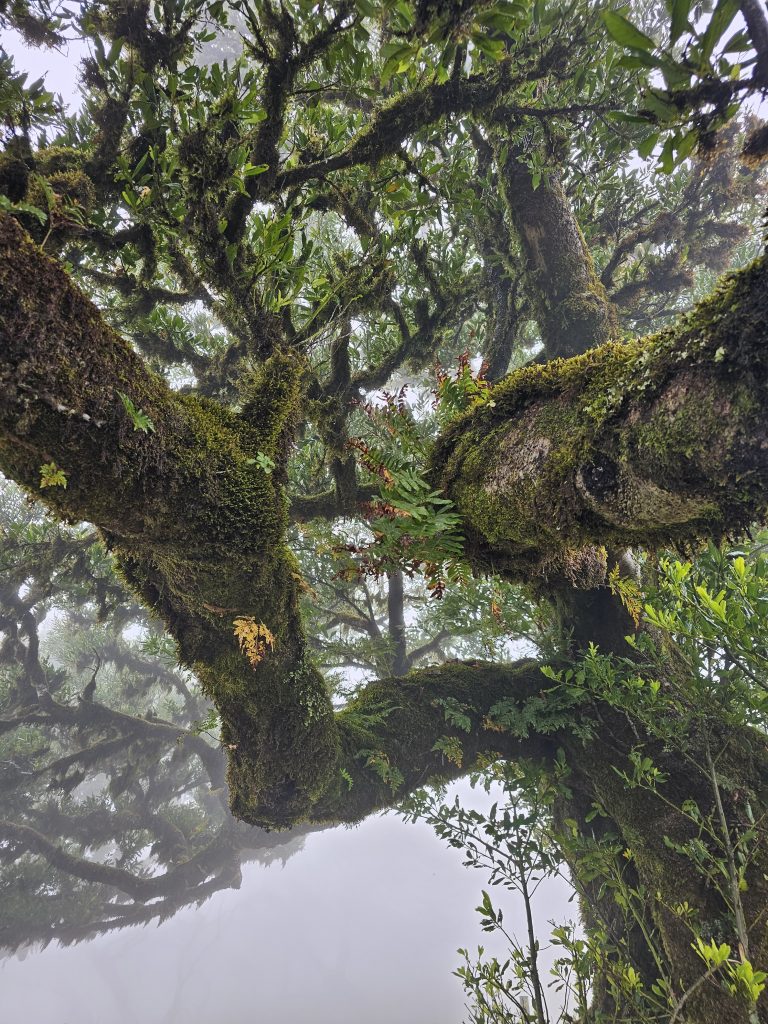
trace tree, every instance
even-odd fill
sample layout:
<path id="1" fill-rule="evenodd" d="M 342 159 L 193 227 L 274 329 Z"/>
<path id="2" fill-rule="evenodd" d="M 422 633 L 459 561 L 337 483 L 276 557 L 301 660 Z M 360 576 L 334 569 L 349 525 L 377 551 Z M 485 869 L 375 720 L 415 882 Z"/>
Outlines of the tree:
<path id="1" fill-rule="evenodd" d="M 618 773 L 628 801 L 641 791 L 655 796 L 677 820 L 687 818 L 693 826 L 683 843 L 665 834 L 672 868 L 696 877 L 727 906 L 728 922 L 716 935 L 687 901 L 670 902 L 660 888 L 651 893 L 635 869 L 636 850 L 604 820 L 603 806 L 595 801 L 581 829 L 577 821 L 557 817 L 570 781 L 566 764 L 543 778 L 534 766 L 497 762 L 478 777 L 487 789 L 496 781 L 495 801 L 487 812 L 444 803 L 440 792 L 422 791 L 405 803 L 406 813 L 429 821 L 444 840 L 464 853 L 466 865 L 485 869 L 491 886 L 502 885 L 518 894 L 522 912 L 511 933 L 497 902 L 485 891 L 479 910 L 484 931 L 501 933 L 507 944 L 506 959 L 461 951 L 463 962 L 456 972 L 469 996 L 473 1024 L 551 1024 L 589 1018 L 595 989 L 621 1008 L 622 1018 L 644 1022 L 688 1019 L 688 1005 L 702 986 L 715 983 L 741 1000 L 744 1020 L 760 1020 L 757 1008 L 768 974 L 754 968 L 748 957 L 754 933 L 747 925 L 742 900 L 748 890 L 747 877 L 764 840 L 765 814 L 754 817 L 748 804 L 737 827 L 724 810 L 732 794 L 726 752 L 716 738 L 721 730 L 749 725 L 765 733 L 767 604 L 765 534 L 733 551 L 710 544 L 693 563 L 662 557 L 644 596 L 633 582 L 622 587 L 626 605 L 653 627 L 632 640 L 632 656 L 605 655 L 593 646 L 565 670 L 548 673 L 554 684 L 543 700 L 495 719 L 518 731 L 552 726 L 557 706 L 565 717 L 580 706 L 585 693 L 596 694 L 629 722 L 638 737 L 653 737 L 656 744 L 638 743 Z M 589 930 L 581 935 L 572 921 L 553 921 L 544 942 L 535 925 L 534 898 L 542 880 L 562 874 L 565 862 L 578 865 L 568 881 L 590 919 Z M 685 988 L 670 974 L 652 907 L 662 903 L 700 962 L 700 974 Z M 686 780 L 666 776 L 656 760 L 659 747 L 687 766 Z M 595 738 L 589 719 L 570 724 L 589 743 Z M 549 977 L 541 962 L 543 948 L 555 952 Z M 650 962 L 644 979 L 638 966 L 644 957 Z M 727 943 L 731 933 L 739 939 L 737 948 Z M 670 657 L 682 670 L 669 672 Z M 594 901 L 595 891 L 611 898 Z"/>
<path id="2" fill-rule="evenodd" d="M 54 939 L 66 944 L 133 924 L 166 919 L 187 904 L 200 903 L 224 888 L 239 887 L 242 862 L 290 856 L 301 844 L 303 830 L 267 834 L 234 821 L 227 809 L 224 755 L 215 739 L 216 721 L 188 673 L 179 670 L 160 623 L 150 619 L 118 582 L 105 550 L 90 529 L 69 530 L 42 518 L 39 509 L 25 508 L 19 494 L 6 486 L 1 516 L 3 536 L 0 669 L 6 714 L 0 720 L 0 839 L 3 843 L 1 947 L 9 950 Z"/>
<path id="3" fill-rule="evenodd" d="M 29 86 L 4 59 L 0 87 L 7 137 L 0 170 L 0 468 L 64 521 L 93 523 L 131 591 L 173 637 L 179 662 L 197 678 L 219 714 L 234 817 L 267 829 L 358 820 L 429 780 L 457 777 L 481 756 L 535 762 L 543 779 L 566 759 L 571 778 L 555 812 L 587 832 L 593 803 L 636 853 L 637 883 L 660 896 L 652 911 L 670 974 L 685 991 L 700 977 L 699 962 L 666 907 L 687 900 L 714 936 L 727 909 L 697 878 L 674 872 L 665 838 L 684 846 L 692 823 L 645 790 L 628 797 L 620 775 L 639 738 L 621 711 L 592 693 L 578 712 L 594 722 L 596 742 L 587 743 L 555 706 L 527 730 L 510 725 L 545 700 L 550 651 L 624 653 L 635 624 L 615 592 L 636 570 L 629 551 L 734 534 L 762 516 L 766 504 L 765 325 L 768 300 L 765 257 L 753 260 L 682 317 L 690 295 L 732 259 L 757 255 L 750 227 L 765 188 L 756 156 L 758 126 L 736 121 L 733 99 L 763 88 L 763 15 L 744 2 L 748 41 L 758 56 L 734 75 L 712 55 L 735 44 L 723 38 L 737 8 L 720 2 L 705 42 L 688 5 L 674 5 L 672 46 L 702 84 L 664 102 L 638 76 L 670 59 L 650 55 L 667 22 L 654 9 L 635 12 L 649 35 L 618 14 L 604 18 L 588 3 L 233 2 L 87 4 L 76 18 L 55 22 L 44 7 L 18 4 L 3 15 L 40 42 L 74 30 L 90 40 L 83 112 L 65 119 L 39 82 Z M 468 585 L 469 572 L 525 584 L 545 611 L 520 617 L 558 623 L 559 636 L 537 660 L 418 664 L 440 648 L 409 651 L 404 574 L 422 571 L 433 594 Z M 383 672 L 336 710 L 300 611 L 313 596 L 297 562 L 295 532 L 328 537 L 314 523 L 338 522 L 347 549 L 321 579 L 337 596 L 319 607 L 332 626 L 382 632 L 372 596 L 361 610 L 353 592 L 370 576 L 386 575 L 389 636 L 368 663 Z M 759 814 L 766 803 L 764 738 L 749 724 L 715 733 L 733 783 L 729 828 L 738 829 L 739 799 Z M 427 419 L 390 395 L 384 415 L 365 397 L 405 368 L 419 375 L 438 357 L 446 366 L 467 350 L 456 372 L 440 371 L 438 416 Z M 15 654 L 33 671 L 14 682 L 6 729 L 50 706 L 51 683 L 36 669 L 32 626 Z M 767 962 L 763 853 L 750 867 L 743 905 L 753 964 Z M 685 1005 L 691 1021 L 744 1019 L 741 1002 L 713 984 L 701 984 Z M 647 735 L 662 770 L 706 803 L 680 756 Z M 658 140 L 668 180 L 643 174 L 629 160 L 635 146 L 648 153 Z M 728 77 L 731 105 L 706 106 L 719 74 Z M 619 1013 L 614 993 L 598 985 L 594 1013 Z M 363 517 L 375 543 L 361 543 L 349 522 Z M 699 110 L 706 121 L 683 137 L 676 127 Z M 242 51 L 224 60 L 216 50 L 228 33 Z M 721 148 L 685 162 L 715 131 Z M 490 387 L 469 359 L 477 349 L 485 356 Z M 638 954 L 638 971 L 651 981 L 655 967 Z"/>

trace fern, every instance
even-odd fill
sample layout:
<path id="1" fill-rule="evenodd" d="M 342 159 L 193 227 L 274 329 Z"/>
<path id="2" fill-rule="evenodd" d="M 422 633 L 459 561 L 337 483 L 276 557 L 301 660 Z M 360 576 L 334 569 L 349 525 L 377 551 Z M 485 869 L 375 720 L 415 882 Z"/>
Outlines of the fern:
<path id="1" fill-rule="evenodd" d="M 483 369 L 475 374 L 466 351 L 460 358 L 456 371 L 451 374 L 438 368 L 434 404 L 438 414 L 427 415 L 422 401 L 421 415 L 416 416 L 406 399 L 407 385 L 395 394 L 383 392 L 383 404 L 360 403 L 359 407 L 374 430 L 350 441 L 364 467 L 380 481 L 379 497 L 364 507 L 375 539 L 373 545 L 346 545 L 344 550 L 358 556 L 359 574 L 379 575 L 393 568 L 425 574 L 431 595 L 441 599 L 448 584 L 465 586 L 472 575 L 465 559 L 461 519 L 452 502 L 430 484 L 422 469 L 428 460 L 428 451 L 435 428 L 473 405 L 483 402 L 492 404 L 490 385 L 483 378 Z"/>
<path id="2" fill-rule="evenodd" d="M 366 766 L 372 768 L 376 774 L 390 789 L 393 794 L 404 784 L 404 777 L 400 770 L 391 764 L 389 758 L 383 751 L 373 750 L 360 750 L 357 756 L 365 759 Z"/>
<path id="3" fill-rule="evenodd" d="M 40 488 L 43 489 L 50 487 L 61 487 L 66 489 L 68 481 L 65 472 L 57 466 L 55 462 L 52 462 L 41 465 L 40 470 Z"/>
<path id="4" fill-rule="evenodd" d="M 240 649 L 247 657 L 251 665 L 255 668 L 274 647 L 276 641 L 275 637 L 265 624 L 256 621 L 253 617 L 243 617 L 234 618 L 234 635 L 238 640 Z"/>
<path id="5" fill-rule="evenodd" d="M 142 410 L 137 408 L 131 399 L 121 391 L 116 391 L 125 409 L 132 422 L 134 430 L 140 430 L 145 433 L 150 432 L 155 432 L 155 427 L 151 418 Z"/>
<path id="6" fill-rule="evenodd" d="M 453 764 L 458 768 L 461 768 L 463 764 L 463 747 L 459 738 L 454 736 L 442 736 L 436 741 L 431 749 L 434 752 L 438 752 L 442 753 L 446 760 Z"/>

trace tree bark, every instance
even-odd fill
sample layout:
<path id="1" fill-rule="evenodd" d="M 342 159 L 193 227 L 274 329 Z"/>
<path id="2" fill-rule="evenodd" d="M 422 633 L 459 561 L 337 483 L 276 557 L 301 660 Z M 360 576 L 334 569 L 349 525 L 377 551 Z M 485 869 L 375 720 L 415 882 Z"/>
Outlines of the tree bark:
<path id="1" fill-rule="evenodd" d="M 402 676 L 406 674 L 408 667 L 405 620 L 404 613 L 404 585 L 403 572 L 396 570 L 387 574 L 387 600 L 389 637 L 391 648 L 392 672 L 393 676 Z"/>
<path id="2" fill-rule="evenodd" d="M 520 151 L 505 141 L 496 148 L 497 175 L 510 220 L 520 244 L 525 272 L 527 293 L 533 303 L 547 358 L 568 357 L 618 338 L 617 319 L 604 287 L 597 275 L 578 223 L 572 212 L 558 171 L 552 167 L 544 171 L 538 184 L 534 185 L 531 172 Z"/>
<path id="3" fill-rule="evenodd" d="M 194 670 L 222 716 L 224 741 L 230 754 L 228 776 L 234 813 L 246 819 L 284 826 L 302 818 L 336 772 L 338 741 L 324 681 L 307 659 L 298 612 L 299 576 L 282 539 L 288 522 L 281 473 L 291 423 L 301 391 L 302 362 L 289 354 L 275 356 L 247 383 L 242 414 L 235 414 L 212 401 L 174 394 L 102 320 L 97 309 L 76 289 L 62 269 L 34 245 L 12 218 L 2 214 L 0 228 L 0 468 L 46 502 L 59 517 L 95 523 L 118 558 L 125 579 L 163 621 L 177 641 L 182 662 Z M 237 645 L 234 620 L 267 627 L 275 642 L 255 666 Z M 52 464 L 66 473 L 66 486 L 41 487 L 41 466 Z M 146 430 L 136 429 L 120 393 L 152 421 Z M 271 476 L 255 462 L 261 452 L 279 465 Z"/>
<path id="4" fill-rule="evenodd" d="M 509 377 L 491 392 L 489 401 L 470 410 L 444 433 L 432 454 L 433 475 L 462 513 L 469 550 L 476 563 L 517 578 L 563 574 L 585 589 L 603 582 L 605 557 L 594 546 L 623 548 L 638 544 L 656 546 L 733 533 L 763 515 L 768 491 L 768 443 L 766 329 L 768 318 L 768 264 L 764 256 L 748 268 L 725 279 L 716 292 L 670 330 L 627 344 L 609 344 L 572 359 L 527 367 Z"/>

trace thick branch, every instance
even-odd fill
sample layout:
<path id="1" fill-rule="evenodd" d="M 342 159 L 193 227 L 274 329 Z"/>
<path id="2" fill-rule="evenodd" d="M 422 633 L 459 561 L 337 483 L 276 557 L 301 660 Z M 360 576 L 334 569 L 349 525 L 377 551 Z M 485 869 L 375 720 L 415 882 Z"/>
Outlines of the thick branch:
<path id="1" fill-rule="evenodd" d="M 503 161 L 499 161 L 498 178 L 508 209 L 510 219 L 519 238 L 525 268 L 527 292 L 532 302 L 548 358 L 576 355 L 590 347 L 616 339 L 618 333 L 614 314 L 603 285 L 596 274 L 593 263 L 557 172 L 552 170 L 543 175 L 538 185 L 534 186 L 531 171 L 514 147 L 504 145 L 501 150 Z"/>
<path id="2" fill-rule="evenodd" d="M 459 115 L 481 109 L 493 101 L 502 91 L 518 81 L 510 75 L 510 64 L 504 61 L 490 74 L 478 74 L 465 79 L 452 79 L 443 83 L 433 83 L 419 91 L 400 97 L 378 110 L 368 125 L 356 136 L 345 150 L 321 160 L 284 171 L 277 179 L 276 187 L 282 189 L 325 176 L 332 172 L 371 162 L 375 162 L 398 152 L 403 142 L 416 131 L 447 115 Z"/>
<path id="3" fill-rule="evenodd" d="M 175 394 L 146 367 L 55 263 L 38 250 L 10 216 L 0 216 L 0 468 L 49 503 L 59 516 L 91 522 L 100 527 L 121 561 L 124 577 L 163 620 L 178 643 L 181 660 L 195 671 L 222 715 L 224 741 L 232 753 L 229 782 L 242 813 L 264 819 L 272 807 L 272 823 L 295 820 L 323 788 L 335 766 L 337 741 L 323 679 L 304 660 L 304 640 L 298 617 L 298 578 L 282 540 L 287 523 L 280 468 L 270 475 L 257 467 L 258 452 L 284 461 L 287 434 L 300 394 L 301 365 L 292 356 L 277 357 L 262 367 L 238 415 L 213 402 Z M 239 648 L 233 630 L 235 618 L 267 627 L 275 645 L 254 665 Z M 67 474 L 67 485 L 40 489 L 41 466 L 53 463 Z M 151 429 L 136 429 L 120 393 L 151 420 Z"/>
<path id="4" fill-rule="evenodd" d="M 521 706 L 550 685 L 535 661 L 522 661 L 511 665 L 452 662 L 418 671 L 403 678 L 385 679 L 367 685 L 337 717 L 342 749 L 338 779 L 314 807 L 309 819 L 316 822 L 331 821 L 355 822 L 391 804 L 423 785 L 462 777 L 475 765 L 478 755 L 551 760 L 558 746 L 555 736 L 533 736 L 523 739 L 491 729 L 487 717 L 495 705 L 503 700 L 514 700 Z M 434 745 L 444 738 L 458 739 L 461 751 L 460 764 L 450 760 Z M 470 726 L 468 733 L 451 722 L 450 709 L 468 715 Z"/>
<path id="5" fill-rule="evenodd" d="M 661 545 L 735 531 L 763 515 L 768 495 L 768 421 L 765 398 L 767 377 L 768 265 L 765 257 L 724 281 L 717 292 L 671 329 L 624 346 L 612 343 L 571 359 L 522 369 L 493 390 L 490 401 L 465 415 L 442 437 L 433 455 L 434 474 L 463 513 L 470 551 L 478 561 L 519 577 L 534 569 L 548 576 L 559 569 L 583 585 L 599 584 L 600 568 L 585 551 L 588 545 Z"/>

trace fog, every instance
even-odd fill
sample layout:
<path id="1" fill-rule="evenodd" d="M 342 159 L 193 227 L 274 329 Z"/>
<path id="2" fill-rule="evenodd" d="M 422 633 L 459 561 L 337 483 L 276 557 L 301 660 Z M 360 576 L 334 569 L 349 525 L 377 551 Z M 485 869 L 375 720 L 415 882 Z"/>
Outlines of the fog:
<path id="1" fill-rule="evenodd" d="M 337 1024 L 449 1023 L 462 1021 L 464 1000 L 460 981 L 450 975 L 459 962 L 458 946 L 496 948 L 481 931 L 475 908 L 485 881 L 481 872 L 463 868 L 459 852 L 444 848 L 426 824 L 409 825 L 394 815 L 374 817 L 355 829 L 341 828 L 306 837 L 304 848 L 282 864 L 245 866 L 241 890 L 221 893 L 199 908 L 186 908 L 164 925 L 134 928 L 67 948 L 52 946 L 0 964 L 0 1024 L 208 1024 L 213 1021 L 241 1024 L 255 1022 Z M 565 887 L 553 882 L 541 891 L 537 905 L 540 925 L 563 910 Z M 511 926 L 524 924 L 512 898 L 494 890 Z M 465 799 L 477 798 L 467 785 L 457 789 Z"/>

